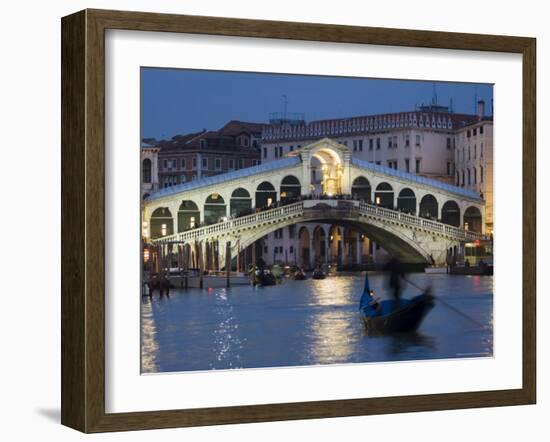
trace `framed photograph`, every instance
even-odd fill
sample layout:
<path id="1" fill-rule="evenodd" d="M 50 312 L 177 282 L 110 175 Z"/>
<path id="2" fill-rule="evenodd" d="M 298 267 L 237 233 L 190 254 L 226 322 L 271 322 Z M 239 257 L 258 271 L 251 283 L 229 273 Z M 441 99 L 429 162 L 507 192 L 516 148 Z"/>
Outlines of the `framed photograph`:
<path id="1" fill-rule="evenodd" d="M 62 18 L 62 423 L 84 432 L 98 432 L 531 404 L 536 400 L 535 304 L 536 276 L 535 38 L 95 10 L 87 10 Z"/>

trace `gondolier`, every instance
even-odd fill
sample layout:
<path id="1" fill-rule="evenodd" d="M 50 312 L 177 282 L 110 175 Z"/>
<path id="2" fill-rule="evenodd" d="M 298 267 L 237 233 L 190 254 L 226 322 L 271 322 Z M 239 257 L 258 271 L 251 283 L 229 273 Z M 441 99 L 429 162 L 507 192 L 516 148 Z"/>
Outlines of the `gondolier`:
<path id="1" fill-rule="evenodd" d="M 359 309 L 363 323 L 368 334 L 386 334 L 412 331 L 417 329 L 425 316 L 431 309 L 434 305 L 432 296 L 429 290 L 425 290 L 424 293 L 409 300 L 405 299 L 400 300 L 399 307 L 395 308 L 395 300 L 388 300 L 378 301 L 373 295 L 374 292 L 370 289 L 368 274 L 366 274 L 364 288 L 359 304 Z"/>
<path id="2" fill-rule="evenodd" d="M 398 309 L 400 306 L 400 299 L 402 288 L 402 279 L 404 275 L 403 267 L 400 261 L 392 257 L 384 268 L 390 272 L 389 281 L 389 286 L 392 290 L 394 299 L 394 309 Z"/>

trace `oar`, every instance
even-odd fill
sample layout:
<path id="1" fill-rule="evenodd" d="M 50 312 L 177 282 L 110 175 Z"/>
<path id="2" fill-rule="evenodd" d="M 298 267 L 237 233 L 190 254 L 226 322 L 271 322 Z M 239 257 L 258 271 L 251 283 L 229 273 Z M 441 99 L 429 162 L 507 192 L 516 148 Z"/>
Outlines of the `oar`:
<path id="1" fill-rule="evenodd" d="M 445 306 L 459 315 L 473 323 L 483 330 L 487 327 L 455 307 L 451 305 L 438 296 L 431 294 L 432 297 L 436 299 Z M 401 278 L 422 292 L 425 292 L 427 289 L 419 287 L 417 284 L 403 277 Z"/>

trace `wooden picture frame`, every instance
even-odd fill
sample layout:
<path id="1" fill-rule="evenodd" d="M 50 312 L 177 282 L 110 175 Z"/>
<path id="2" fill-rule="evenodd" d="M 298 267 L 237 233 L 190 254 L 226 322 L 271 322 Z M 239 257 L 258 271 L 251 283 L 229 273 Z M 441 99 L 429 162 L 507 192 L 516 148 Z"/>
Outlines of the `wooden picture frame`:
<path id="1" fill-rule="evenodd" d="M 62 18 L 62 343 L 62 424 L 86 432 L 98 432 L 301 419 L 528 404 L 535 404 L 536 396 L 536 131 L 536 42 L 533 38 L 301 23 L 98 10 L 86 10 Z M 105 34 L 106 29 L 115 29 L 299 40 L 514 53 L 522 55 L 523 71 L 523 290 L 523 324 L 522 387 L 518 389 L 324 401 L 109 414 L 105 411 L 105 203 Z"/>

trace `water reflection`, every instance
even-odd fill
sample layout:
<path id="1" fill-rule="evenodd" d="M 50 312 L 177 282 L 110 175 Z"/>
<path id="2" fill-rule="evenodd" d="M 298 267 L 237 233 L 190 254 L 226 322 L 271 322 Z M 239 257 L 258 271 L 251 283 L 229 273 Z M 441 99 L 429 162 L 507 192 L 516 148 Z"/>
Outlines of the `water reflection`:
<path id="1" fill-rule="evenodd" d="M 141 329 L 142 327 L 141 336 L 142 347 L 141 356 L 141 368 L 143 373 L 151 373 L 159 371 L 156 361 L 156 356 L 158 353 L 158 344 L 156 340 L 156 328 L 152 308 L 152 301 L 148 298 L 143 298 L 141 314 L 142 316 Z"/>
<path id="2" fill-rule="evenodd" d="M 435 339 L 419 332 L 411 332 L 413 333 L 400 334 L 389 337 L 390 341 L 388 348 L 389 354 L 392 355 L 401 360 L 406 359 L 413 359 L 415 354 L 430 352 L 434 352 L 436 349 L 436 343 Z"/>
<path id="3" fill-rule="evenodd" d="M 309 320 L 310 328 L 309 360 L 314 364 L 326 364 L 347 362 L 353 350 L 353 343 L 357 339 L 355 325 L 348 320 L 348 311 L 342 306 L 350 306 L 355 295 L 353 288 L 353 281 L 348 278 L 328 278 L 324 280 L 312 280 L 311 300 L 312 314 Z"/>
<path id="4" fill-rule="evenodd" d="M 344 363 L 412 360 L 488 356 L 493 355 L 493 310 L 492 277 L 460 277 L 448 275 L 415 274 L 410 276 L 420 286 L 432 285 L 435 294 L 485 327 L 481 328 L 439 303 L 428 314 L 417 333 L 391 336 L 364 336 L 364 329 L 358 314 L 358 304 L 363 285 L 362 275 L 330 277 L 324 280 L 286 281 L 281 285 L 270 287 L 259 287 L 244 286 L 203 291 L 197 289 L 173 290 L 170 298 L 155 296 L 142 304 L 142 370 L 146 372 L 273 367 Z M 373 274 L 370 278 L 371 286 L 382 298 L 386 292 L 384 275 Z M 417 294 L 417 290 L 408 286 L 402 296 L 411 298 Z"/>
<path id="5" fill-rule="evenodd" d="M 237 332 L 239 327 L 238 320 L 234 315 L 234 308 L 228 300 L 228 294 L 226 289 L 222 288 L 215 292 L 215 303 L 214 314 L 216 318 L 217 325 L 213 333 L 213 345 L 215 357 L 214 361 L 210 363 L 210 368 L 236 368 L 241 367 L 240 351 L 242 348 L 243 343 L 239 337 Z"/>

